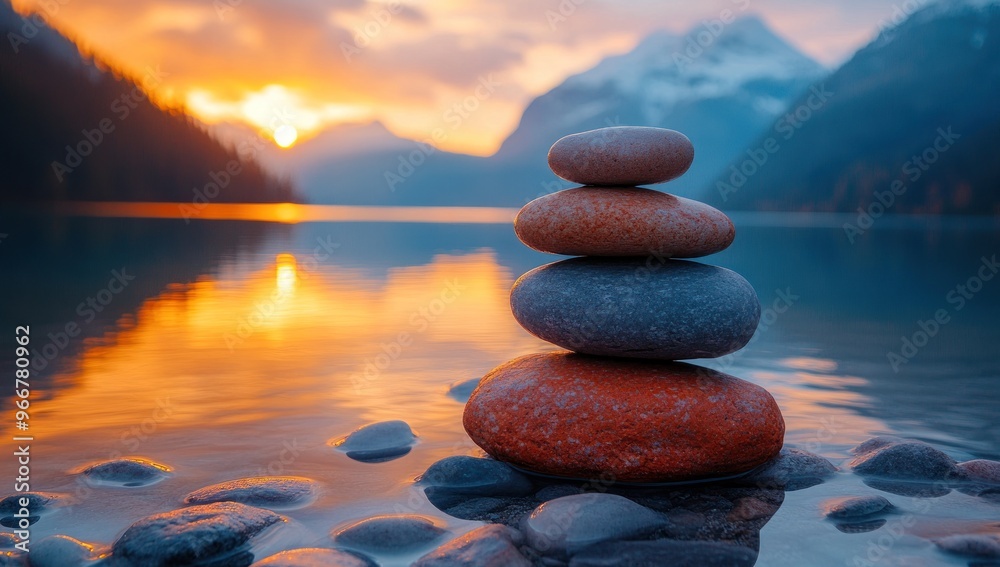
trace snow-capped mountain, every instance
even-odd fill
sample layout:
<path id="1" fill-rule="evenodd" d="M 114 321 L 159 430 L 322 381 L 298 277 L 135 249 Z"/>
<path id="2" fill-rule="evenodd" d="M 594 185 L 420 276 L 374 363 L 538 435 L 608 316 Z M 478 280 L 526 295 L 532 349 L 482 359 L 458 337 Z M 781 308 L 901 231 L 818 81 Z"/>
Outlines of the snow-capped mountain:
<path id="1" fill-rule="evenodd" d="M 680 130 L 691 138 L 697 151 L 694 164 L 685 176 L 669 184 L 669 191 L 688 195 L 705 186 L 729 160 L 772 123 L 779 114 L 814 81 L 827 73 L 820 65 L 782 40 L 756 16 L 747 16 L 715 31 L 700 24 L 683 36 L 662 32 L 647 37 L 632 52 L 607 58 L 592 69 L 572 77 L 529 105 L 516 131 L 506 141 L 494 159 L 506 162 L 528 161 L 536 175 L 544 174 L 546 150 L 556 139 L 570 133 L 618 124 L 656 126 Z"/>
<path id="2" fill-rule="evenodd" d="M 859 207 L 866 211 L 905 213 L 1000 214 L 997 180 L 1000 176 L 1000 107 L 995 102 L 1000 83 L 1000 2 L 979 0 L 947 0 L 930 4 L 891 29 L 882 30 L 875 39 L 823 82 L 822 87 L 832 95 L 801 126 L 762 166 L 744 181 L 730 167 L 741 167 L 747 156 L 737 154 L 701 198 L 726 209 L 834 211 L 856 213 Z M 760 147 L 769 134 L 765 134 L 746 147 Z M 793 103 L 793 108 L 808 101 L 805 97 Z"/>
<path id="3" fill-rule="evenodd" d="M 660 126 L 681 130 L 693 140 L 697 151 L 694 165 L 684 177 L 670 184 L 669 191 L 690 194 L 706 185 L 730 159 L 773 122 L 778 113 L 826 70 L 775 35 L 760 19 L 748 15 L 712 33 L 699 25 L 683 36 L 663 32 L 651 34 L 628 53 L 607 58 L 589 71 L 568 78 L 565 82 L 531 102 L 518 127 L 494 157 L 483 159 L 437 151 L 417 158 L 421 163 L 410 172 L 402 160 L 419 147 L 413 142 L 393 143 L 346 157 L 314 155 L 318 160 L 300 160 L 296 175 L 301 190 L 314 202 L 417 205 L 434 204 L 519 206 L 543 193 L 567 186 L 550 172 L 545 161 L 548 148 L 559 138 L 570 133 L 617 124 Z M 411 173 L 390 191 L 391 178 L 402 173 Z M 333 141 L 312 144 L 318 149 Z"/>

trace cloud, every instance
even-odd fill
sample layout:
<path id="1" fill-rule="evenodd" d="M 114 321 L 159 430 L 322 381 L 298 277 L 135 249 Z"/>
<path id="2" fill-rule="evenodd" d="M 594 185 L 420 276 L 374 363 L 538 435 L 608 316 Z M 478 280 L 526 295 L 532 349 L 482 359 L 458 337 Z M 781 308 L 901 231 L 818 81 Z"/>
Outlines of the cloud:
<path id="1" fill-rule="evenodd" d="M 190 106 L 205 120 L 236 119 L 245 107 L 268 99 L 290 106 L 309 119 L 299 126 L 307 136 L 346 117 L 380 119 L 396 133 L 420 138 L 439 124 L 448 108 L 469 96 L 483 76 L 490 75 L 504 87 L 498 88 L 444 145 L 449 149 L 482 153 L 493 151 L 516 124 L 525 105 L 534 97 L 559 84 L 567 75 L 585 70 L 607 55 L 628 51 L 647 34 L 664 28 L 680 34 L 725 10 L 757 12 L 794 44 L 827 64 L 837 64 L 873 35 L 878 22 L 893 12 L 890 0 L 847 0 L 835 3 L 803 0 L 711 0 L 699 3 L 657 0 L 509 0 L 505 1 L 417 0 L 289 0 L 281 2 L 248 2 L 244 0 L 90 0 L 61 4 L 52 18 L 55 24 L 115 64 L 138 76 L 148 66 L 160 66 L 170 74 L 159 95 Z M 43 0 L 17 0 L 14 6 L 23 12 Z M 260 117 L 243 116 L 245 122 L 258 123 Z"/>

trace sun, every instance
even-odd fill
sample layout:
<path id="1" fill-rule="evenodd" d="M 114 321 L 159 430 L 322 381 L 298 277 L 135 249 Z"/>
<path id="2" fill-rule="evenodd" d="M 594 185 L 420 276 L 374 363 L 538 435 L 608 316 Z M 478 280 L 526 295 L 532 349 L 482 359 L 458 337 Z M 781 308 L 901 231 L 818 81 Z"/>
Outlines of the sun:
<path id="1" fill-rule="evenodd" d="M 282 148 L 287 148 L 291 146 L 296 142 L 298 135 L 297 130 L 292 126 L 288 124 L 284 124 L 275 129 L 273 136 L 275 143 Z"/>

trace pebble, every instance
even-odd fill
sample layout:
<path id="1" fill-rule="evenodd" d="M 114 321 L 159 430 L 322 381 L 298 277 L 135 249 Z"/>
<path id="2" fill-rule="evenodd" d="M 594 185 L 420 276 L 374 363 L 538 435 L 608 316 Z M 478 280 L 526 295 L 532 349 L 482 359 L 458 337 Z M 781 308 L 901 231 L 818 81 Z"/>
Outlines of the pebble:
<path id="1" fill-rule="evenodd" d="M 517 546 L 523 544 L 524 536 L 518 531 L 502 525 L 492 524 L 481 527 L 448 542 L 425 555 L 413 563 L 412 567 L 531 567 L 532 563 L 520 553 Z"/>
<path id="2" fill-rule="evenodd" d="M 379 567 L 374 561 L 355 553 L 340 550 L 319 548 L 305 548 L 279 552 L 255 563 L 250 567 Z"/>
<path id="3" fill-rule="evenodd" d="M 146 567 L 165 567 L 194 564 L 237 553 L 242 557 L 249 555 L 246 565 L 252 563 L 252 554 L 245 549 L 250 539 L 271 526 L 286 521 L 283 517 L 270 511 L 232 502 L 223 502 L 189 507 L 150 516 L 133 523 L 114 544 L 112 550 L 115 559 Z"/>
<path id="4" fill-rule="evenodd" d="M 622 496 L 603 493 L 588 493 L 559 498 L 545 503 L 534 510 L 524 523 L 524 532 L 528 543 L 531 547 L 545 555 L 551 555 L 558 558 L 571 556 L 592 545 L 647 535 L 664 526 L 667 522 L 661 515 Z"/>
<path id="5" fill-rule="evenodd" d="M 595 185 L 630 186 L 662 183 L 681 176 L 688 170 L 694 159 L 694 149 L 690 140 L 679 132 L 661 128 L 626 126 L 616 126 L 573 134 L 560 139 L 549 149 L 548 162 L 553 172 L 561 178 L 583 185 Z"/>
<path id="6" fill-rule="evenodd" d="M 455 400 L 461 403 L 465 403 L 471 395 L 480 382 L 480 378 L 475 378 L 454 384 L 453 384 L 448 391 L 448 395 Z"/>
<path id="7" fill-rule="evenodd" d="M 972 557 L 995 559 L 1000 559 L 1000 540 L 997 536 L 986 534 L 970 534 L 968 535 L 957 535 L 949 536 L 935 540 L 935 544 L 944 551 L 955 554 Z"/>
<path id="8" fill-rule="evenodd" d="M 837 472 L 837 467 L 823 457 L 803 450 L 792 448 L 783 448 L 777 456 L 738 481 L 742 485 L 777 488 L 789 491 L 799 490 L 820 484 Z"/>
<path id="9" fill-rule="evenodd" d="M 888 442 L 873 442 L 869 440 L 855 448 L 854 452 L 857 456 L 848 465 L 859 475 L 906 481 L 934 481 L 951 479 L 959 476 L 959 471 L 954 460 L 946 454 L 921 441 L 899 440 L 892 440 Z"/>
<path id="10" fill-rule="evenodd" d="M 624 482 L 670 482 L 723 477 L 744 473 L 777 455 L 783 443 L 784 424 L 779 408 L 770 394 L 761 387 L 717 371 L 687 364 L 601 358 L 564 353 L 532 354 L 510 361 L 488 373 L 466 406 L 463 419 L 465 428 L 474 442 L 496 458 L 537 473 L 579 479 L 603 478 Z"/>
<path id="11" fill-rule="evenodd" d="M 123 487 L 140 487 L 152 485 L 167 478 L 170 468 L 165 465 L 141 458 L 121 458 L 92 464 L 80 472 L 90 484 Z"/>
<path id="12" fill-rule="evenodd" d="M 9 495 L 0 500 L 0 515 L 6 516 L 15 514 L 21 509 L 21 499 L 27 499 L 28 508 L 33 513 L 39 513 L 51 510 L 54 507 L 62 504 L 66 501 L 64 495 L 58 493 L 46 492 L 23 492 Z"/>
<path id="13" fill-rule="evenodd" d="M 491 459 L 478 458 L 469 456 L 451 456 L 432 464 L 418 480 L 425 488 L 425 493 L 434 505 L 443 509 L 455 506 L 477 497 L 525 496 L 533 493 L 533 484 L 526 476 L 504 463 Z"/>
<path id="14" fill-rule="evenodd" d="M 868 516 L 875 513 L 884 512 L 892 509 L 892 503 L 882 496 L 872 495 L 866 496 L 839 498 L 828 500 L 823 503 L 824 514 L 827 518 L 838 519 L 849 519 Z"/>
<path id="15" fill-rule="evenodd" d="M 286 476 L 267 476 L 238 479 L 220 483 L 197 490 L 187 495 L 184 500 L 184 504 L 206 504 L 216 502 L 235 502 L 268 509 L 288 509 L 297 508 L 310 504 L 315 497 L 317 487 L 315 481 L 307 478 Z"/>
<path id="16" fill-rule="evenodd" d="M 1000 485 L 1000 462 L 996 461 L 980 459 L 959 463 L 957 467 L 964 479 L 980 484 L 991 485 Z"/>
<path id="17" fill-rule="evenodd" d="M 64 535 L 54 535 L 31 544 L 30 563 L 32 567 L 78 567 L 90 564 L 96 560 L 94 546 Z"/>
<path id="18" fill-rule="evenodd" d="M 409 453 L 416 442 L 416 436 L 407 423 L 397 420 L 393 420 L 366 425 L 345 436 L 334 441 L 333 445 L 343 452 L 350 458 L 361 462 L 374 463 L 389 461 L 403 456 Z"/>
<path id="19" fill-rule="evenodd" d="M 630 567 L 660 567 L 664 566 L 677 567 L 753 567 L 757 559 L 757 551 L 749 548 L 728 543 L 694 541 L 655 540 L 651 541 L 637 541 L 615 542 L 605 545 L 596 546 L 572 557 L 568 567 L 616 567 L 626 565 Z"/>
<path id="20" fill-rule="evenodd" d="M 760 306 L 754 289 L 743 277 L 727 269 L 681 260 L 650 262 L 642 258 L 597 258 L 585 257 L 566 260 L 534 269 L 517 280 L 511 292 L 511 306 L 515 318 L 522 327 L 539 338 L 567 349 L 586 354 L 616 357 L 673 360 L 719 357 L 743 348 L 754 334 L 760 317 Z"/>
<path id="21" fill-rule="evenodd" d="M 415 515 L 387 515 L 368 518 L 336 531 L 333 537 L 336 543 L 352 548 L 375 553 L 401 553 L 413 551 L 425 547 L 441 538 L 447 531 L 428 518 Z"/>
<path id="22" fill-rule="evenodd" d="M 599 187 L 581 187 L 550 194 L 530 202 L 521 209 L 514 222 L 515 232 L 523 243 L 536 250 L 549 253 L 578 256 L 650 256 L 654 258 L 694 258 L 716 253 L 728 247 L 735 238 L 735 229 L 732 222 L 725 214 L 706 204 L 653 190 L 637 188 L 611 190 Z"/>

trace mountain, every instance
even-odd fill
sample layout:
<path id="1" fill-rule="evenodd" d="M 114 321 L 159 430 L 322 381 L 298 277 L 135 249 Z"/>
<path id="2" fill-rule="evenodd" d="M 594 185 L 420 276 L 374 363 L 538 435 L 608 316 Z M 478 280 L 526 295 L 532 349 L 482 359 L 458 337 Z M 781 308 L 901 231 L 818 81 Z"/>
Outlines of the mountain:
<path id="1" fill-rule="evenodd" d="M 278 202 L 298 199 L 287 181 L 280 181 L 264 171 L 254 158 L 264 143 L 225 148 L 180 109 L 164 109 L 149 101 L 147 91 L 165 76 L 159 69 L 147 69 L 143 77 L 131 78 L 110 70 L 107 63 L 82 55 L 74 44 L 37 18 L 18 15 L 7 0 L 0 0 L 0 34 L 9 45 L 0 50 L 0 109 L 7 132 L 0 156 L 0 171 L 4 171 L 0 194 L 1 201 L 99 200 L 193 202 L 200 191 L 203 200 L 219 202 L 247 201 Z"/>
<path id="2" fill-rule="evenodd" d="M 529 104 L 517 128 L 492 158 L 480 158 L 443 152 L 415 142 L 393 143 L 390 149 L 375 149 L 346 156 L 313 154 L 314 158 L 299 160 L 296 181 L 311 201 L 354 204 L 519 206 L 536 197 L 570 185 L 557 179 L 547 168 L 546 151 L 560 136 L 610 125 L 646 125 L 680 129 L 692 139 L 696 149 L 695 162 L 685 177 L 671 183 L 670 191 L 689 195 L 707 185 L 730 160 L 775 120 L 781 110 L 827 71 L 774 34 L 760 19 L 749 15 L 713 31 L 700 25 L 683 37 L 663 32 L 650 35 L 629 53 L 607 58 L 592 69 L 572 77 Z"/>
<path id="3" fill-rule="evenodd" d="M 729 160 L 774 120 L 780 111 L 826 72 L 821 66 L 783 41 L 756 16 L 746 16 L 714 33 L 701 24 L 682 37 L 660 32 L 649 36 L 628 54 L 608 58 L 591 70 L 572 77 L 528 106 L 516 131 L 506 141 L 496 157 L 502 161 L 534 161 L 536 170 L 544 169 L 547 150 L 557 138 L 576 132 L 620 124 L 667 127 L 686 133 L 696 148 L 695 162 L 686 175 L 670 184 L 670 191 L 688 195 L 702 188 Z"/>
<path id="4" fill-rule="evenodd" d="M 808 92 L 792 104 L 784 115 L 799 113 L 778 132 L 779 124 L 743 149 L 701 198 L 725 209 L 857 212 L 858 207 L 879 217 L 884 209 L 897 213 L 950 214 L 1000 214 L 1000 107 L 996 103 L 1000 80 L 1000 5 L 996 1 L 962 0 L 932 3 L 892 29 L 888 29 L 812 90 L 827 93 L 823 98 Z"/>

